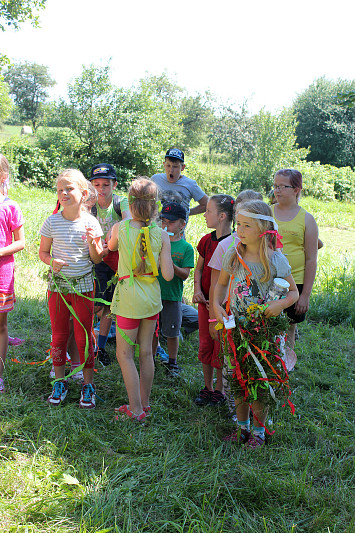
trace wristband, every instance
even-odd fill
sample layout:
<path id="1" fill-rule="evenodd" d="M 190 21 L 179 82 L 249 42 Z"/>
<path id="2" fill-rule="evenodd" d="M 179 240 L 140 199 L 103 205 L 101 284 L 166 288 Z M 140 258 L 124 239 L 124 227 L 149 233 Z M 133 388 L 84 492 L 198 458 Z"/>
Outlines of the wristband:
<path id="1" fill-rule="evenodd" d="M 217 319 L 215 318 L 213 319 L 208 319 L 209 324 L 210 323 L 217 322 Z"/>

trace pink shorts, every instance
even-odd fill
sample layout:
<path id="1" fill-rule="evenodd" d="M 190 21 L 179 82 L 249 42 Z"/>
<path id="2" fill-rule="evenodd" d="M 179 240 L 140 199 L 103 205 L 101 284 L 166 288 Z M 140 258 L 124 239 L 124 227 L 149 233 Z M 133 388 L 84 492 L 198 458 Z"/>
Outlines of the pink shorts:
<path id="1" fill-rule="evenodd" d="M 159 313 L 155 315 L 150 317 L 146 317 L 141 319 L 135 319 L 123 317 L 116 315 L 117 326 L 122 329 L 125 330 L 130 330 L 138 328 L 140 324 L 141 320 L 151 320 L 153 321 L 158 319 L 159 315 Z"/>

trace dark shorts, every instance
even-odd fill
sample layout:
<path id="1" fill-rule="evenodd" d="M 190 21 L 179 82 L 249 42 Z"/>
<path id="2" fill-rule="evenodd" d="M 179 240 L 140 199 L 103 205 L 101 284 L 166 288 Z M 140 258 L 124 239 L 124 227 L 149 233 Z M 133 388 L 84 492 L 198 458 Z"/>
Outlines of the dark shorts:
<path id="1" fill-rule="evenodd" d="M 162 334 L 166 337 L 172 338 L 179 337 L 180 330 L 182 321 L 182 302 L 176 301 L 162 300 L 163 309 L 160 314 L 160 326 Z"/>
<path id="2" fill-rule="evenodd" d="M 285 312 L 291 321 L 291 323 L 295 324 L 303 322 L 305 320 L 306 314 L 296 314 L 295 309 L 295 304 L 294 304 L 289 307 L 285 309 Z M 303 288 L 303 284 L 297 284 L 297 288 L 299 292 L 299 295 L 301 295 Z"/>
<path id="3" fill-rule="evenodd" d="M 95 298 L 102 298 L 107 301 L 111 303 L 115 287 L 112 283 L 108 289 L 106 284 L 111 280 L 115 273 L 106 263 L 102 262 L 95 266 Z M 94 304 L 98 306 L 103 305 L 99 303 Z"/>

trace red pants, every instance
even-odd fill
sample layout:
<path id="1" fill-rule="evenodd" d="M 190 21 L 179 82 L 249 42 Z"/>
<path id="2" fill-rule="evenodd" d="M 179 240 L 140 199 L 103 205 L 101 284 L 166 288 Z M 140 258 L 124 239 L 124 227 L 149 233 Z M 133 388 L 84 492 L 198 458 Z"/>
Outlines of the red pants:
<path id="1" fill-rule="evenodd" d="M 92 331 L 94 308 L 94 302 L 76 294 L 59 295 L 59 293 L 48 291 L 48 301 L 52 332 L 51 353 L 54 366 L 60 366 L 64 365 L 66 361 L 67 345 L 69 337 L 69 324 L 70 312 L 67 306 L 63 301 L 63 297 L 67 303 L 72 306 L 76 314 L 86 330 L 88 338 L 88 351 L 89 355 L 84 368 L 94 368 L 94 352 L 92 340 Z M 84 329 L 78 321 L 73 317 L 74 334 L 75 340 L 78 348 L 81 365 L 85 360 L 85 354 L 86 338 Z M 89 292 L 84 295 L 93 298 L 93 292 Z"/>
<path id="2" fill-rule="evenodd" d="M 219 369 L 223 367 L 223 358 L 222 361 L 219 357 L 220 347 L 220 343 L 212 338 L 209 333 L 209 312 L 204 304 L 199 303 L 198 306 L 199 339 L 199 346 L 198 359 L 203 363 Z"/>

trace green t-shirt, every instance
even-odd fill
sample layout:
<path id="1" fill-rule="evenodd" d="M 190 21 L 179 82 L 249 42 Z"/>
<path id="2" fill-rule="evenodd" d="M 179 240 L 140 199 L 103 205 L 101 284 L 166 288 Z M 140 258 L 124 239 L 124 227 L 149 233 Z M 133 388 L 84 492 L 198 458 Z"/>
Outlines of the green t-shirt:
<path id="1" fill-rule="evenodd" d="M 171 241 L 171 254 L 173 263 L 182 268 L 188 267 L 193 268 L 194 266 L 194 251 L 192 246 L 183 239 L 178 240 L 180 241 Z M 159 269 L 158 280 L 160 284 L 162 300 L 177 301 L 181 301 L 183 292 L 183 280 L 175 275 L 171 281 L 167 282 L 162 276 Z"/>
<path id="2" fill-rule="evenodd" d="M 101 208 L 98 203 L 96 203 L 97 213 L 96 217 L 103 231 L 104 237 L 106 237 L 107 232 L 112 228 L 115 223 L 121 221 L 121 217 L 117 214 L 115 210 L 114 211 L 113 200 L 110 205 L 107 209 Z M 129 210 L 128 201 L 126 197 L 120 197 L 120 205 L 121 213 Z"/>

